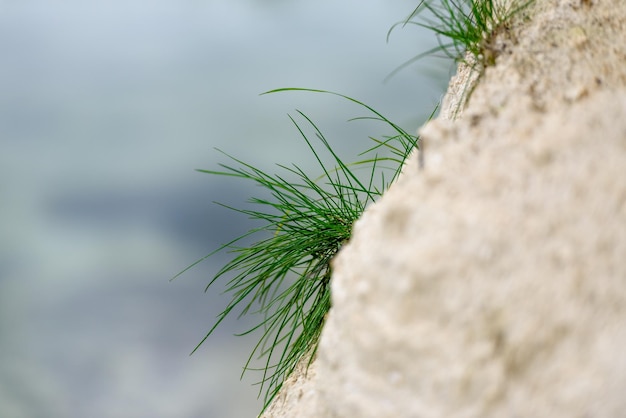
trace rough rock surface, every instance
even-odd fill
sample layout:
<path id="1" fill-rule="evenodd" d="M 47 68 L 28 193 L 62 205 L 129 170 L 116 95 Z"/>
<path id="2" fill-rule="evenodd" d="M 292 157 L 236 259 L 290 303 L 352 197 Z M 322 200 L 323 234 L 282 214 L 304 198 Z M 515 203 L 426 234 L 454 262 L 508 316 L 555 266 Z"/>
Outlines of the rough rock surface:
<path id="1" fill-rule="evenodd" d="M 294 373 L 263 417 L 301 418 L 462 417 L 626 417 L 626 129 L 626 2 L 622 0 L 538 0 L 498 38 L 499 59 L 468 88 L 469 69 L 461 68 L 451 84 L 442 116 L 423 127 L 425 166 L 420 171 L 415 158 L 408 164 L 398 182 L 355 224 L 353 237 L 335 259 L 332 287 L 333 305 L 321 338 L 318 356 L 307 373 Z M 458 103 L 470 92 L 466 107 L 455 115 Z"/>

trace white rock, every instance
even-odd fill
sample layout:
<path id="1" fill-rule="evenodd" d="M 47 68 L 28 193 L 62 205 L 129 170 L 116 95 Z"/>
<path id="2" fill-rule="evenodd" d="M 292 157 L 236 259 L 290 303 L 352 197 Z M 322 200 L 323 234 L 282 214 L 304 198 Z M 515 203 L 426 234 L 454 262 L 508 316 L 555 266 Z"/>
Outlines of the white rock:
<path id="1" fill-rule="evenodd" d="M 415 155 L 396 184 L 355 223 L 353 236 L 335 260 L 332 283 L 333 305 L 321 338 L 318 355 L 307 376 L 297 372 L 287 383 L 264 417 L 369 418 L 428 417 L 626 417 L 626 99 L 626 3 L 621 0 L 537 0 L 527 20 L 519 21 L 505 33 L 508 50 L 478 80 L 465 108 L 454 122 L 433 121 L 422 130 L 426 144 L 424 170 L 418 169 Z M 573 25 L 585 36 L 583 43 L 566 38 Z"/>

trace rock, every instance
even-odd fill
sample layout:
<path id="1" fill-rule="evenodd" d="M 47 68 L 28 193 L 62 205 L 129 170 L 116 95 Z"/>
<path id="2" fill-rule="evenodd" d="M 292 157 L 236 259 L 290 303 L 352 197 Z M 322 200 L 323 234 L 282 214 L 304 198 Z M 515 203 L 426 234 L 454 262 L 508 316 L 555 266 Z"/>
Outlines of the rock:
<path id="1" fill-rule="evenodd" d="M 322 334 L 317 356 L 307 374 L 304 366 L 290 378 L 263 417 L 315 418 L 448 417 L 626 417 L 626 265 L 626 3 L 622 0 L 538 0 L 502 37 L 503 51 L 479 78 L 463 65 L 452 84 L 441 116 L 421 129 L 426 164 L 419 170 L 416 156 L 408 163 L 398 181 L 355 223 L 353 237 L 334 260 L 332 284 L 333 305 Z M 465 109 L 457 113 L 461 85 L 474 77 Z"/>

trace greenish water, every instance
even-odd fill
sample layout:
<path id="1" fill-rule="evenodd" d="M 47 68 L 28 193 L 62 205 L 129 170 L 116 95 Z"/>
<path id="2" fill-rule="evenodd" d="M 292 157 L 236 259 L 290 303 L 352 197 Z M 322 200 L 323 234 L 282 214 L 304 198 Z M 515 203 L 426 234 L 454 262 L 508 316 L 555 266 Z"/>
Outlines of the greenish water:
<path id="1" fill-rule="evenodd" d="M 208 261 L 171 284 L 168 279 L 187 265 L 243 230 L 246 222 L 212 205 L 212 201 L 240 202 L 251 192 L 192 171 L 196 168 L 213 168 L 221 158 L 212 148 L 217 147 L 267 168 L 276 162 L 310 164 L 285 114 L 298 107 L 316 120 L 343 153 L 356 150 L 374 127 L 346 125 L 344 121 L 363 112 L 331 98 L 302 95 L 258 96 L 263 91 L 280 87 L 308 87 L 334 90 L 367 102 L 407 129 L 415 129 L 439 98 L 450 71 L 450 63 L 424 63 L 401 73 L 385 85 L 381 80 L 398 65 L 431 44 L 415 28 L 394 33 L 389 44 L 384 43 L 387 30 L 415 6 L 402 1 L 252 1 L 148 0 L 98 2 L 25 0 L 0 3 L 0 163 L 0 417 L 253 417 L 260 408 L 252 373 L 239 382 L 239 373 L 254 340 L 230 336 L 246 326 L 232 321 L 192 357 L 188 356 L 224 303 L 219 294 L 203 294 L 204 286 L 223 258 Z"/>

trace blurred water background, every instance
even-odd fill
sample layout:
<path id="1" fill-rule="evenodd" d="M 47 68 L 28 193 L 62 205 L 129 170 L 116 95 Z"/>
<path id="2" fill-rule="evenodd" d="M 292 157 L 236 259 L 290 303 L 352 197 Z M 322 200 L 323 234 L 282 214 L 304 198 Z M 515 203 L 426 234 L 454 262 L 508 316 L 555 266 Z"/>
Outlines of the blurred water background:
<path id="1" fill-rule="evenodd" d="M 364 111 L 333 98 L 301 93 L 259 96 L 262 91 L 280 87 L 311 87 L 337 91 L 367 102 L 407 130 L 414 131 L 438 102 L 451 71 L 450 61 L 423 61 L 383 83 L 384 78 L 398 65 L 436 43 L 431 34 L 413 27 L 395 31 L 387 45 L 386 30 L 413 10 L 415 0 L 120 0 L 93 1 L 63 0 L 0 0 L 0 373 L 0 418 L 253 417 L 259 412 L 258 388 L 252 385 L 260 376 L 251 372 L 239 381 L 241 369 L 256 337 L 233 337 L 251 322 L 229 320 L 191 357 L 189 353 L 204 335 L 227 300 L 215 290 L 204 294 L 205 285 L 226 258 L 217 255 L 170 283 L 173 274 L 246 229 L 246 220 L 211 203 L 215 200 L 236 204 L 252 195 L 249 185 L 229 182 L 193 171 L 197 168 L 213 168 L 225 158 L 213 150 L 215 146 L 267 169 L 277 162 L 313 166 L 286 114 L 298 107 L 314 119 L 343 153 L 365 149 L 372 125 L 345 124 L 348 117 L 364 115 Z"/>

